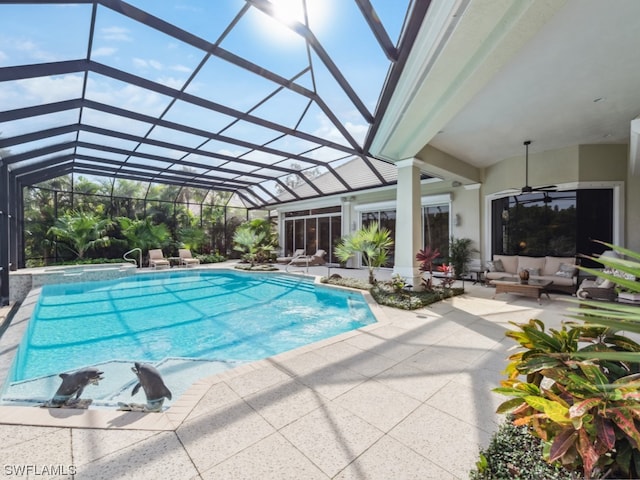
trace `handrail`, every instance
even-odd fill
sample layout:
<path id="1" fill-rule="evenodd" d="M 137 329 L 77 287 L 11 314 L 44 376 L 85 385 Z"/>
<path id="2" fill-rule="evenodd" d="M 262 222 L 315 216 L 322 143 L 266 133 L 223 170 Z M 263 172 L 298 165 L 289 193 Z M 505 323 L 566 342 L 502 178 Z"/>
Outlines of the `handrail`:
<path id="1" fill-rule="evenodd" d="M 140 248 L 134 248 L 127 252 L 123 255 L 123 259 L 128 262 L 132 262 L 136 264 L 137 268 L 142 268 L 142 249 Z M 128 258 L 127 256 L 136 251 L 140 252 L 139 253 L 139 261 L 137 262 L 136 260 L 132 258 Z"/>
<path id="2" fill-rule="evenodd" d="M 309 261 L 311 260 L 311 256 L 305 255 L 298 255 L 300 256 L 293 257 L 290 261 L 286 266 L 285 268 L 285 272 L 289 273 L 289 267 L 293 265 L 296 260 L 305 260 L 306 262 L 306 272 L 308 275 L 309 271 Z"/>

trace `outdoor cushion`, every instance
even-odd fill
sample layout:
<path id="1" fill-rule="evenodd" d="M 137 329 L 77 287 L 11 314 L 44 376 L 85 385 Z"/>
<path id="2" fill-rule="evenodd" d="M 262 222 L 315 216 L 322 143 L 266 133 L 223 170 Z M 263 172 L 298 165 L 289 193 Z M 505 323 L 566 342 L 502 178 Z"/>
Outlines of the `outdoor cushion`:
<path id="1" fill-rule="evenodd" d="M 544 267 L 545 262 L 545 258 L 543 257 L 518 256 L 518 270 L 525 269 L 530 271 L 531 275 L 540 275 L 540 273 Z M 537 271 L 537 273 L 531 272 L 532 269 Z"/>
<path id="2" fill-rule="evenodd" d="M 555 274 L 555 275 L 563 277 L 572 277 L 577 273 L 577 269 L 574 265 L 570 265 L 565 263 L 561 263 L 559 269 Z"/>
<path id="3" fill-rule="evenodd" d="M 508 255 L 494 255 L 494 264 L 498 260 L 500 260 L 504 267 L 503 271 L 511 273 L 517 273 L 518 260 L 518 256 Z"/>
<path id="4" fill-rule="evenodd" d="M 489 272 L 504 272 L 504 266 L 501 260 L 498 260 L 494 261 L 488 261 L 487 263 L 487 267 Z"/>
<path id="5" fill-rule="evenodd" d="M 560 269 L 562 263 L 569 265 L 575 265 L 576 261 L 575 257 L 560 257 L 546 256 L 545 261 L 543 273 L 545 275 L 555 275 Z"/>

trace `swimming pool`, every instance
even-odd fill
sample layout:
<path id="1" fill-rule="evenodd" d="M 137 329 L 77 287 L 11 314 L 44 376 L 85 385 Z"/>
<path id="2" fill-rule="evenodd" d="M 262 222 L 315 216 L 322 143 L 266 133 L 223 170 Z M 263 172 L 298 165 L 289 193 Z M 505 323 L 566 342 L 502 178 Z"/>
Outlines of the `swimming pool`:
<path id="1" fill-rule="evenodd" d="M 83 396 L 99 397 L 106 405 L 122 399 L 122 393 L 135 382 L 129 369 L 137 361 L 155 364 L 166 379 L 175 399 L 196 379 L 243 363 L 257 360 L 373 323 L 375 319 L 361 293 L 316 285 L 309 276 L 225 271 L 185 271 L 138 275 L 117 280 L 44 286 L 13 363 L 2 397 L 3 402 L 16 402 L 19 398 L 48 399 L 60 384 L 59 373 L 97 364 L 105 373 L 105 382 L 98 387 L 88 386 Z M 110 371 L 118 378 L 107 378 Z M 173 386 L 169 377 L 176 377 Z"/>

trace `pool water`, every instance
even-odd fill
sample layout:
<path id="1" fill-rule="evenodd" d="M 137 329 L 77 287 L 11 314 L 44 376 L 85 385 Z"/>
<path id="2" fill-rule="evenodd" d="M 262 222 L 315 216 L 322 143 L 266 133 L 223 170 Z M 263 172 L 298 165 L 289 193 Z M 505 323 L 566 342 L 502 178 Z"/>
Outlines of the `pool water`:
<path id="1" fill-rule="evenodd" d="M 200 376 L 207 371 L 206 365 L 211 365 L 214 372 L 242 363 L 257 360 L 373 323 L 375 319 L 361 294 L 317 285 L 309 277 L 225 271 L 168 272 L 142 275 L 107 281 L 44 286 L 24 337 L 16 355 L 8 382 L 11 386 L 42 377 L 55 376 L 59 385 L 58 374 L 91 365 L 126 364 L 127 368 L 137 361 L 160 365 L 178 360 L 190 361 Z M 179 394 L 167 383 L 176 400 Z M 89 386 L 84 396 L 94 387 Z"/>

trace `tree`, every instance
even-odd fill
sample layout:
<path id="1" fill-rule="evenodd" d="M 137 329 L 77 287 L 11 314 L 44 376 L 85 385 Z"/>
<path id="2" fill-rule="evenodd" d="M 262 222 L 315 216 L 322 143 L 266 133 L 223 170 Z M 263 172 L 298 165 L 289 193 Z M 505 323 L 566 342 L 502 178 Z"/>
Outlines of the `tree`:
<path id="1" fill-rule="evenodd" d="M 303 171 L 301 164 L 294 162 L 290 164 L 290 168 L 299 171 L 299 173 L 291 173 L 282 178 L 283 183 L 292 190 L 294 190 L 307 183 L 304 178 L 312 180 L 318 177 L 321 173 L 318 167 L 310 168 Z M 284 193 L 285 189 L 280 184 L 276 184 L 275 188 L 278 195 Z"/>
<path id="2" fill-rule="evenodd" d="M 362 260 L 369 270 L 369 283 L 373 285 L 376 282 L 374 274 L 374 270 L 384 265 L 388 258 L 389 252 L 393 244 L 390 231 L 386 228 L 379 228 L 378 222 L 373 222 L 350 235 L 343 238 L 336 247 L 335 254 L 341 261 L 346 262 L 354 255 L 358 253 L 362 253 Z"/>
<path id="3" fill-rule="evenodd" d="M 66 214 L 62 217 L 56 220 L 56 224 L 48 230 L 48 235 L 55 235 L 58 240 L 62 240 L 64 245 L 71 251 L 76 254 L 78 259 L 83 259 L 88 250 L 97 247 L 109 245 L 110 237 L 106 234 L 113 227 L 113 222 L 108 219 L 100 219 L 92 213 L 76 212 L 70 214 Z"/>

